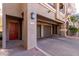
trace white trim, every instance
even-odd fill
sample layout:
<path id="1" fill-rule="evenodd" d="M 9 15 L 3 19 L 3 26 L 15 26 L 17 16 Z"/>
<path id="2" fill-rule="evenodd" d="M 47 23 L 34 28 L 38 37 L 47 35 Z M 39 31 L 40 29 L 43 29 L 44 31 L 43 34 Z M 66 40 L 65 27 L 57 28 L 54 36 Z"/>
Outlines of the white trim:
<path id="1" fill-rule="evenodd" d="M 53 56 L 49 54 L 43 50 L 38 47 L 35 48 L 37 49 L 41 52 L 47 56 Z"/>
<path id="2" fill-rule="evenodd" d="M 44 37 L 44 25 L 41 24 L 41 37 Z"/>

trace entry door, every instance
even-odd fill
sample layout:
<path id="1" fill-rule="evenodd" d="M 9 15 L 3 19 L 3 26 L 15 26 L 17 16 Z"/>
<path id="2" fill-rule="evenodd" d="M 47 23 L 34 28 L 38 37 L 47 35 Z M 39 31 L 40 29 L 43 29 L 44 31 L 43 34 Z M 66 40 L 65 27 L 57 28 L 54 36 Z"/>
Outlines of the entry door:
<path id="1" fill-rule="evenodd" d="M 9 39 L 12 40 L 17 40 L 18 38 L 18 23 L 10 22 L 9 25 Z"/>

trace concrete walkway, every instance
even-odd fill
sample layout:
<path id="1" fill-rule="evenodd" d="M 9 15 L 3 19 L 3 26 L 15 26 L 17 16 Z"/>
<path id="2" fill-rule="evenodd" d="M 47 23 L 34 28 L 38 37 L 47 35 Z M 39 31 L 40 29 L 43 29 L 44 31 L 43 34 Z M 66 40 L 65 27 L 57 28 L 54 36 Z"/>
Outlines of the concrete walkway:
<path id="1" fill-rule="evenodd" d="M 74 38 L 70 39 L 67 37 L 68 38 L 60 37 L 55 37 L 53 38 L 48 38 L 40 40 L 38 40 L 38 47 L 43 50 L 47 53 L 53 56 L 79 56 L 79 40 L 77 39 L 75 40 Z"/>
<path id="2" fill-rule="evenodd" d="M 30 50 L 19 49 L 15 48 L 17 49 L 0 49 L 0 56 L 44 56 L 46 55 L 42 53 L 42 52 L 35 48 L 30 49 Z"/>
<path id="3" fill-rule="evenodd" d="M 22 40 L 9 40 L 11 41 L 7 41 L 7 49 L 0 49 L 0 56 L 44 56 L 46 55 L 39 50 L 40 49 L 35 48 L 29 49 L 31 50 L 26 50 L 24 49 L 22 44 Z M 18 42 L 18 43 L 17 44 L 17 42 Z"/>
<path id="4" fill-rule="evenodd" d="M 0 49 L 0 56 L 47 56 L 45 55 L 52 56 L 79 56 L 79 38 L 76 39 L 71 37 L 72 38 L 68 37 L 64 38 L 66 37 L 54 37 L 52 38 L 47 38 L 38 40 L 37 44 L 39 48 L 37 49 L 38 48 L 33 48 L 29 50 L 22 49 L 24 48 L 21 46 L 21 44 L 22 40 L 21 42 L 17 41 L 20 43 L 14 44 L 15 41 L 11 41 L 13 42 L 9 41 L 11 43 L 7 44 L 9 46 L 8 49 Z M 10 45 L 11 44 L 13 45 Z"/>

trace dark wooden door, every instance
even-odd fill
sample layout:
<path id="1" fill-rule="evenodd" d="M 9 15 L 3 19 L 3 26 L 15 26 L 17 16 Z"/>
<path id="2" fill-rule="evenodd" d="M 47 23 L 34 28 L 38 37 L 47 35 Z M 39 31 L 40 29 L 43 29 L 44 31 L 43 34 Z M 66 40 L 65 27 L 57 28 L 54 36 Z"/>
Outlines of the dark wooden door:
<path id="1" fill-rule="evenodd" d="M 9 39 L 12 40 L 17 40 L 18 38 L 18 32 L 19 28 L 18 30 L 19 26 L 18 23 L 10 22 L 9 25 Z"/>

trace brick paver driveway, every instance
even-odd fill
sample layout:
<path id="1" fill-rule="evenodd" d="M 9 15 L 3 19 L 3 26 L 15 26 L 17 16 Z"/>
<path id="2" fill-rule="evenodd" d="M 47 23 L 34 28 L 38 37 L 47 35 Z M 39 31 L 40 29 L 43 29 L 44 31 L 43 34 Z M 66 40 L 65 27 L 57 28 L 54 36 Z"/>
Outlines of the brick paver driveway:
<path id="1" fill-rule="evenodd" d="M 38 47 L 45 51 L 47 53 L 53 56 L 79 56 L 79 40 L 78 39 L 74 40 L 76 39 L 70 39 L 62 37 L 58 37 L 54 38 L 49 38 L 38 40 Z"/>

